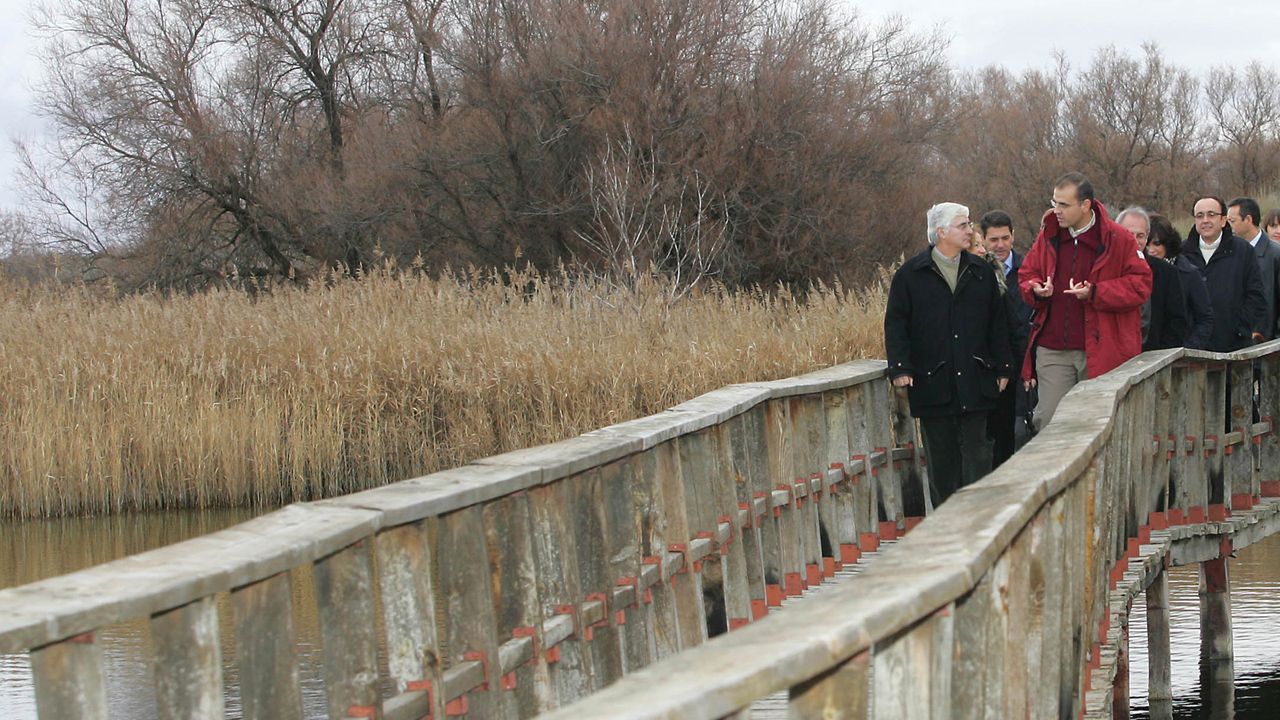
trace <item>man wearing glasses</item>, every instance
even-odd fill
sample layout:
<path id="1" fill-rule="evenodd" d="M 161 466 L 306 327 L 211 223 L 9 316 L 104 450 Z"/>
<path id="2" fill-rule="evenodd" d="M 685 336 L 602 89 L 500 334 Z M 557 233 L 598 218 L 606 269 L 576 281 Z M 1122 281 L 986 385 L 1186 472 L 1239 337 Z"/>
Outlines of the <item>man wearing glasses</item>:
<path id="1" fill-rule="evenodd" d="M 1177 262 L 1184 267 L 1198 271 L 1205 280 L 1214 314 L 1214 325 L 1205 349 L 1217 352 L 1231 352 L 1253 344 L 1255 327 L 1268 311 L 1257 256 L 1247 240 L 1235 236 L 1227 227 L 1227 207 L 1221 198 L 1204 195 L 1193 204 L 1194 228 L 1189 235 Z"/>
<path id="2" fill-rule="evenodd" d="M 1130 232 L 1109 218 L 1103 205 L 1095 199 L 1092 184 L 1080 173 L 1067 173 L 1055 183 L 1050 211 L 1044 215 L 1043 227 L 1019 271 L 1019 289 L 1024 300 L 1033 308 L 1031 335 L 1021 374 L 1026 387 L 1038 386 L 1039 400 L 1032 417 L 1037 432 L 1049 423 L 1062 397 L 1079 381 L 1100 376 L 1141 352 L 1141 307 L 1151 293 L 1152 273 Z"/>
<path id="3" fill-rule="evenodd" d="M 977 480 L 992 469 L 992 445 L 987 436 L 987 415 L 1013 375 L 1004 297 L 992 266 L 967 250 L 973 231 L 967 207 L 954 203 L 940 203 L 927 212 L 928 247 L 904 262 L 891 281 L 884 322 L 888 375 L 895 387 L 907 389 L 912 417 L 919 418 L 929 467 L 931 497 L 935 507 L 960 488 Z"/>

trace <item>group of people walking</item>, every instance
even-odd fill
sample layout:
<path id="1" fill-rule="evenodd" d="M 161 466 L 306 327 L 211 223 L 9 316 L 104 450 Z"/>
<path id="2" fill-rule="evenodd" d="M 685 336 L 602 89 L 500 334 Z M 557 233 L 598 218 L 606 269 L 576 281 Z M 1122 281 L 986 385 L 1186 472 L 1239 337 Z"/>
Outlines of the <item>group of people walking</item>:
<path id="1" fill-rule="evenodd" d="M 1241 196 L 1228 202 L 1213 196 L 1198 197 L 1191 208 L 1194 226 L 1184 241 L 1168 218 L 1135 205 L 1112 218 L 1085 176 L 1070 172 L 1057 180 L 1038 236 L 1025 257 L 1015 252 L 1013 219 L 1000 209 L 985 213 L 975 229 L 967 206 L 943 202 L 927 211 L 929 246 L 904 262 L 892 278 L 884 322 L 888 375 L 895 387 L 906 388 L 913 417 L 918 418 L 929 469 L 933 505 L 992 470 L 1050 421 L 1066 393 L 1081 380 L 1102 375 L 1143 351 L 1179 347 L 1229 352 L 1276 337 L 1280 291 L 1280 209 L 1263 216 L 1256 200 Z"/>

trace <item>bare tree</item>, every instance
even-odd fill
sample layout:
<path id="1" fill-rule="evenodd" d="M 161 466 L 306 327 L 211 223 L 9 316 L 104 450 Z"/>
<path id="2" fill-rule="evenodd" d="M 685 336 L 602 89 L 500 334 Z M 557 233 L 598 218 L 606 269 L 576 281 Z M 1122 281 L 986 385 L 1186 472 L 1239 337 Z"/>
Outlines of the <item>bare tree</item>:
<path id="1" fill-rule="evenodd" d="M 1216 127 L 1218 151 L 1214 158 L 1217 182 L 1223 186 L 1237 188 L 1233 193 L 1253 194 L 1274 189 L 1280 176 L 1280 76 L 1275 69 L 1254 61 L 1241 71 L 1231 67 L 1211 69 L 1205 88 L 1208 111 Z"/>

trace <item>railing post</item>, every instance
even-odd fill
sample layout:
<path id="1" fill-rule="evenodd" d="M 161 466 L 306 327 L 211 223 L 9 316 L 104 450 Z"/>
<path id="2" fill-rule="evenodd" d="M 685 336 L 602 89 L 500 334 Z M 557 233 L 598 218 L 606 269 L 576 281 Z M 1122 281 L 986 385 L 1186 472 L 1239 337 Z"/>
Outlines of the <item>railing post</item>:
<path id="1" fill-rule="evenodd" d="M 516 493 L 489 502 L 483 508 L 486 541 L 491 561 L 490 568 L 495 595 L 495 626 L 499 647 L 520 635 L 533 638 L 533 658 L 516 668 L 495 669 L 494 676 L 501 675 L 501 692 L 510 694 L 519 717 L 528 717 L 556 706 L 545 655 L 541 650 L 545 647 L 542 606 L 538 585 L 532 524 L 527 493 Z M 637 627 L 644 627 L 644 623 L 637 622 Z"/>
<path id="2" fill-rule="evenodd" d="M 893 638 L 878 644 L 873 653 L 873 716 L 879 720 L 914 720 L 950 718 L 952 698 L 951 684 L 954 647 L 954 603 L 951 603 Z"/>
<path id="3" fill-rule="evenodd" d="M 436 595 L 439 579 L 436 570 L 434 536 L 435 517 L 391 528 L 380 533 L 375 540 L 380 580 L 389 671 L 397 693 L 423 692 L 427 694 L 421 703 L 433 717 L 442 717 L 444 712 L 441 648 L 437 628 Z"/>
<path id="4" fill-rule="evenodd" d="M 222 657 L 216 604 L 213 597 L 206 597 L 191 603 L 153 616 L 151 620 L 151 634 L 155 657 L 158 715 L 161 720 L 222 720 L 225 716 L 223 693 Z"/>
<path id="5" fill-rule="evenodd" d="M 1145 592 L 1148 658 L 1148 697 L 1153 717 L 1157 715 L 1157 708 L 1163 708 L 1163 713 L 1171 716 L 1172 708 L 1170 627 L 1170 616 L 1167 569 L 1161 569 Z"/>
<path id="6" fill-rule="evenodd" d="M 30 656 L 38 717 L 42 720 L 108 720 L 108 712 L 102 651 L 95 633 L 89 632 L 31 651 Z"/>
<path id="7" fill-rule="evenodd" d="M 450 670 L 471 662 L 481 663 L 483 669 L 480 685 L 472 687 L 463 687 L 460 696 L 450 698 L 454 693 L 445 688 L 446 714 L 473 713 L 473 717 L 501 719 L 514 716 L 514 707 L 500 687 L 501 673 L 496 632 L 490 568 L 481 506 L 472 505 L 441 516 L 438 523 L 438 554 L 440 566 L 440 591 L 446 617 L 446 644 Z"/>
<path id="8" fill-rule="evenodd" d="M 1223 439 L 1224 502 L 1231 511 L 1245 511 L 1251 509 L 1260 495 L 1254 470 L 1254 446 L 1252 442 L 1253 408 L 1253 360 L 1244 360 L 1229 363 L 1229 392 L 1225 431 Z"/>
<path id="9" fill-rule="evenodd" d="M 633 590 L 630 596 L 635 601 L 625 606 L 609 606 L 623 646 L 623 673 L 634 672 L 656 660 L 652 602 L 644 601 L 645 591 L 639 589 L 642 564 L 643 503 L 637 501 L 643 491 L 636 479 L 636 464 L 633 458 L 627 458 L 604 466 L 601 471 L 605 519 L 608 530 L 607 536 L 601 539 L 610 574 L 619 584 L 614 587 L 623 590 L 622 579 L 627 579 Z M 491 548 L 503 548 L 511 530 L 491 525 Z M 520 612 L 521 604 L 518 600 L 512 605 L 511 612 Z M 536 586 L 527 591 L 536 596 Z"/>
<path id="10" fill-rule="evenodd" d="M 1117 646 L 1116 671 L 1113 683 L 1112 717 L 1116 720 L 1128 720 L 1130 716 L 1130 664 L 1129 641 L 1129 619 L 1132 608 L 1132 603 L 1128 602 L 1120 620 L 1121 624 Z"/>
<path id="11" fill-rule="evenodd" d="M 237 660 L 241 685 L 243 716 L 245 720 L 302 720 L 303 716 L 298 669 L 296 660 L 290 572 L 284 572 L 232 591 L 232 604 L 234 612 Z"/>
<path id="12" fill-rule="evenodd" d="M 1232 628 L 1230 610 L 1230 593 L 1227 555 L 1199 563 L 1199 583 L 1201 634 L 1201 660 L 1211 662 L 1230 661 L 1233 657 Z"/>
<path id="13" fill-rule="evenodd" d="M 776 580 L 780 583 L 781 597 L 800 595 L 804 586 L 804 549 L 800 513 L 796 512 L 794 497 L 790 480 L 792 473 L 791 459 L 793 442 L 789 403 L 786 398 L 769 400 L 766 407 L 766 429 L 771 487 L 768 497 L 773 498 L 773 492 L 791 493 L 789 504 L 774 508 L 771 514 L 780 539 L 780 565 L 781 577 Z"/>
<path id="14" fill-rule="evenodd" d="M 314 568 L 317 607 L 322 635 L 323 665 L 322 669 L 326 691 L 326 700 L 331 720 L 343 720 L 355 713 L 373 713 L 372 717 L 380 718 L 382 714 L 381 692 L 378 682 L 377 642 L 372 580 L 368 549 L 365 541 L 360 541 L 316 562 Z"/>

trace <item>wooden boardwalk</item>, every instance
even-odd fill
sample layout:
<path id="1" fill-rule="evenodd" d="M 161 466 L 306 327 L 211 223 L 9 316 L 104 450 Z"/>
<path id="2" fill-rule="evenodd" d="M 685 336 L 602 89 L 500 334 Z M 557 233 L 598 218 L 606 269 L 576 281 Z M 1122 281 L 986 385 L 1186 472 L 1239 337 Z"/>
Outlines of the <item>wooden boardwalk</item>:
<path id="1" fill-rule="evenodd" d="M 859 361 L 794 378 L 726 387 L 656 415 L 342 498 L 298 504 L 211 535 L 0 593 L 0 653 L 29 652 L 40 718 L 106 720 L 107 694 L 98 627 L 149 617 L 161 719 L 222 720 L 225 715 L 222 637 L 232 637 L 245 720 L 302 720 L 289 572 L 311 566 L 321 629 L 325 694 L 329 719 L 442 720 L 447 717 L 645 720 L 746 718 L 1106 717 L 1126 715 L 1117 687 L 1127 676 L 1127 619 L 1134 597 L 1146 593 L 1154 697 L 1167 686 L 1167 603 L 1160 607 L 1165 566 L 1195 562 L 1202 568 L 1204 647 L 1213 662 L 1230 669 L 1229 555 L 1276 530 L 1280 479 L 1280 441 L 1271 420 L 1280 417 L 1280 340 L 1229 356 L 1176 350 L 1147 353 L 1067 394 L 1051 425 L 1002 467 L 932 512 L 926 499 L 927 468 L 903 395 L 889 386 L 882 361 Z M 730 631 L 708 643 L 709 622 L 723 623 Z M 216 608 L 224 596 L 233 607 L 228 628 Z"/>

